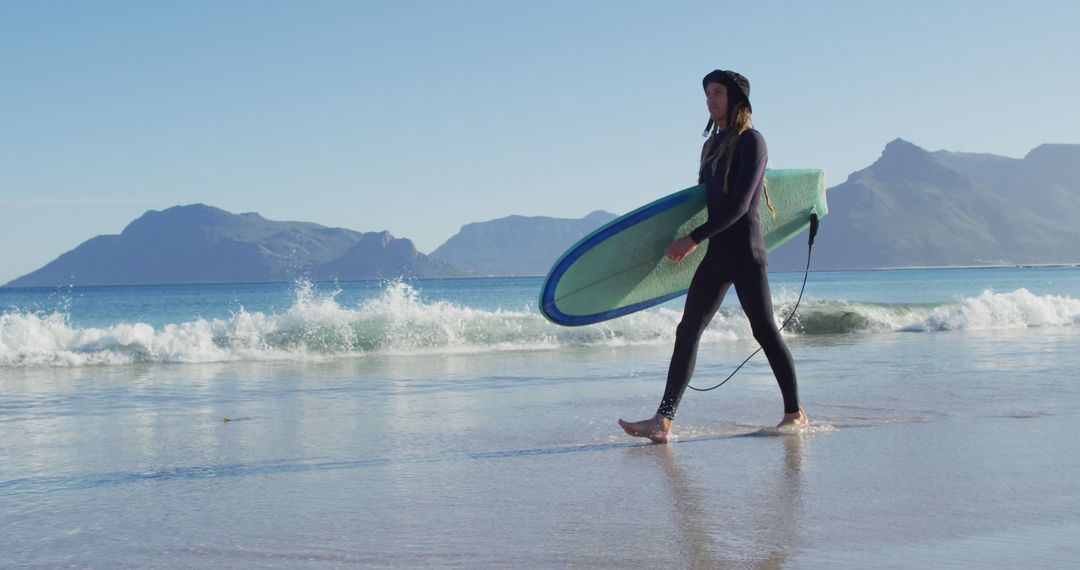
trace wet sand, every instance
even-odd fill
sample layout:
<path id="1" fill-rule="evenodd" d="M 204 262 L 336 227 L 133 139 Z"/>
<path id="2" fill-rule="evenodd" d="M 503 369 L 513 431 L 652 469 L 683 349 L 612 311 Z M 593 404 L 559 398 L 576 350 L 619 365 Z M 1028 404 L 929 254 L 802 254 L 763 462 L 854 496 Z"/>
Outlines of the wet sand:
<path id="1" fill-rule="evenodd" d="M 0 481 L 0 551 L 13 567 L 73 567 L 654 568 L 1070 568 L 1080 556 L 1080 456 L 1076 451 L 1078 394 L 1075 347 L 1080 335 L 1069 329 L 975 335 L 971 333 L 793 340 L 807 409 L 816 428 L 802 435 L 776 436 L 765 429 L 779 419 L 779 395 L 765 367 L 757 365 L 714 394 L 690 394 L 680 413 L 675 444 L 653 445 L 626 437 L 614 419 L 650 414 L 662 388 L 655 369 L 667 350 L 634 347 L 356 360 L 317 364 L 241 364 L 20 370 L 4 372 Z M 698 376 L 717 378 L 746 346 L 736 345 L 703 356 Z"/>

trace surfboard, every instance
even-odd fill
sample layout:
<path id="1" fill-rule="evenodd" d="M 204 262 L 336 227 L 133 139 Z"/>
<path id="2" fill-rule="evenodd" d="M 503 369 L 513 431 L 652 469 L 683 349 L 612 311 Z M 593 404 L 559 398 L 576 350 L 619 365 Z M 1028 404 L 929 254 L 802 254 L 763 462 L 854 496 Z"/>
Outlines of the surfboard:
<path id="1" fill-rule="evenodd" d="M 685 294 L 696 269 L 707 250 L 708 240 L 684 260 L 678 262 L 668 259 L 663 253 L 673 240 L 687 235 L 707 220 L 705 185 L 697 185 L 664 197 L 613 220 L 583 238 L 565 252 L 552 267 L 542 287 L 539 304 L 541 312 L 547 319 L 559 325 L 578 326 L 601 322 L 648 308 Z M 771 251 L 808 229 L 812 212 L 820 218 L 827 214 L 823 171 L 811 169 L 766 170 L 769 195 L 777 214 L 774 218 L 761 199 L 759 212 L 767 249 Z"/>

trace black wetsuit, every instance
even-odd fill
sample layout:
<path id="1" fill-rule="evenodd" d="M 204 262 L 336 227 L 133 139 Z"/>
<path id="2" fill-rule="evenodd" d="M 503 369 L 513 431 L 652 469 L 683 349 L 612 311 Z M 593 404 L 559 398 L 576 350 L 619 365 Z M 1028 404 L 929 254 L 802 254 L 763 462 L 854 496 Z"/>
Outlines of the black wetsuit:
<path id="1" fill-rule="evenodd" d="M 678 327 L 664 395 L 657 413 L 672 419 L 693 372 L 699 339 L 720 306 L 729 287 L 734 284 L 740 303 L 749 320 L 754 337 L 763 348 L 782 392 L 786 414 L 799 411 L 796 377 L 792 358 L 775 324 L 766 270 L 767 254 L 758 213 L 767 159 L 765 140 L 757 131 L 751 129 L 740 135 L 728 179 L 728 192 L 724 193 L 723 174 L 726 166 L 722 157 L 713 172 L 712 160 L 720 146 L 719 140 L 706 142 L 699 182 L 706 184 L 708 220 L 689 235 L 697 244 L 709 239 L 708 249 L 691 282 L 682 319 Z"/>

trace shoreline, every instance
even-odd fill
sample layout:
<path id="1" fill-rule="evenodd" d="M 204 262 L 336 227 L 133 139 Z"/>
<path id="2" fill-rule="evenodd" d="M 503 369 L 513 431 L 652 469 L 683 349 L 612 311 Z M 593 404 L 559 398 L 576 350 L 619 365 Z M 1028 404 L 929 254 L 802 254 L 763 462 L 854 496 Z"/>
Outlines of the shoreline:
<path id="1" fill-rule="evenodd" d="M 817 429 L 798 434 L 775 434 L 782 401 L 763 361 L 750 367 L 718 393 L 686 395 L 672 445 L 653 445 L 621 432 L 615 418 L 654 412 L 669 347 L 623 347 L 457 357 L 352 359 L 332 362 L 221 363 L 217 365 L 3 370 L 6 463 L 0 466 L 0 549 L 13 567 L 91 566 L 232 567 L 431 567 L 794 568 L 937 567 L 953 561 L 992 567 L 1070 567 L 1080 533 L 1080 480 L 1059 475 L 1080 470 L 1072 431 L 1079 394 L 1070 374 L 1080 362 L 1074 349 L 1080 329 L 993 334 L 897 335 L 798 344 L 801 399 Z M 747 344 L 724 342 L 700 352 L 696 375 L 704 381 L 727 373 Z M 649 511 L 654 535 L 673 546 L 661 549 L 623 521 Z"/>
<path id="2" fill-rule="evenodd" d="M 831 269 L 811 269 L 809 273 L 866 272 L 959 269 L 963 270 L 974 269 L 1039 269 L 1062 268 L 1080 268 L 1080 262 L 1064 262 L 1058 263 L 1027 264 L 1023 263 L 1011 264 L 978 265 L 900 266 L 865 268 Z M 306 280 L 299 279 L 290 281 L 226 282 L 156 283 L 79 285 L 29 286 L 0 286 L 0 291 L 53 291 L 61 289 L 71 289 L 157 287 L 220 286 L 294 284 Z M 311 281 L 311 283 L 390 283 L 398 281 L 408 282 L 423 281 L 451 281 L 493 279 L 543 279 L 547 275 L 487 275 L 481 276 L 429 277 L 403 277 L 378 279 Z M 803 269 L 784 269 L 775 271 L 781 273 L 803 273 Z"/>
<path id="3" fill-rule="evenodd" d="M 1007 264 L 967 265 L 959 265 L 897 266 L 873 268 L 843 269 L 823 269 L 814 270 L 810 272 L 839 272 L 880 271 L 936 270 L 941 269 L 1020 269 L 1053 268 L 1080 268 L 1080 262 L 1066 262 L 1060 263 L 1026 264 L 1027 263 Z M 801 272 L 801 270 L 790 270 L 794 272 Z"/>

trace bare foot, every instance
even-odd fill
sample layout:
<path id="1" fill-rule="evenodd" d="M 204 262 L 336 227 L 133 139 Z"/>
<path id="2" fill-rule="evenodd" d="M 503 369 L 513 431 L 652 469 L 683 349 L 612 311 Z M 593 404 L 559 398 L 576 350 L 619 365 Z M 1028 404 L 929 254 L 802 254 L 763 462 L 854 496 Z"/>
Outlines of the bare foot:
<path id="1" fill-rule="evenodd" d="M 637 422 L 627 422 L 621 419 L 618 420 L 619 425 L 630 435 L 638 437 L 644 437 L 649 439 L 655 443 L 668 443 L 670 439 L 670 433 L 672 420 L 658 414 L 652 418 Z"/>
<path id="2" fill-rule="evenodd" d="M 782 421 L 777 426 L 777 428 L 784 429 L 784 428 L 793 429 L 797 429 L 809 427 L 809 421 L 805 412 L 801 409 L 795 413 L 785 413 Z"/>

